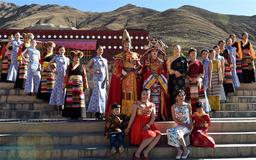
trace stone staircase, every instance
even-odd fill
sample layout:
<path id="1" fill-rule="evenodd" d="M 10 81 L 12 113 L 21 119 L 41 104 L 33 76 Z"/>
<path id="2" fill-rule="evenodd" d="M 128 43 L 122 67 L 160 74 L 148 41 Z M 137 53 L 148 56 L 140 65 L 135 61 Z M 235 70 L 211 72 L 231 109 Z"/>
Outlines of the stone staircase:
<path id="1" fill-rule="evenodd" d="M 26 95 L 20 90 L 13 90 L 13 84 L 5 83 L 0 83 L 0 101 L 1 105 L 0 110 L 0 159 L 9 160 L 46 160 L 50 159 L 59 160 L 82 160 L 89 159 L 93 160 L 106 159 L 130 159 L 137 147 L 128 144 L 128 139 L 126 139 L 127 145 L 125 152 L 121 154 L 111 155 L 108 145 L 108 140 L 103 136 L 104 125 L 104 121 L 96 121 L 88 119 L 77 121 L 72 121 L 62 118 L 59 113 L 45 102 Z M 256 102 L 256 84 L 243 84 L 241 88 L 237 90 L 235 94 L 228 98 L 226 103 L 221 104 L 222 111 L 218 111 L 211 113 L 212 117 L 212 124 L 209 130 L 209 134 L 214 138 L 217 144 L 215 148 L 207 148 L 191 147 L 192 152 L 190 157 L 194 159 L 203 158 L 241 158 L 256 157 L 256 120 L 255 116 Z M 175 148 L 167 146 L 166 135 L 163 135 L 157 147 L 151 152 L 150 157 L 155 160 L 173 159 L 176 153 Z M 164 133 L 166 129 L 175 126 L 174 122 L 157 122 L 158 128 Z"/>

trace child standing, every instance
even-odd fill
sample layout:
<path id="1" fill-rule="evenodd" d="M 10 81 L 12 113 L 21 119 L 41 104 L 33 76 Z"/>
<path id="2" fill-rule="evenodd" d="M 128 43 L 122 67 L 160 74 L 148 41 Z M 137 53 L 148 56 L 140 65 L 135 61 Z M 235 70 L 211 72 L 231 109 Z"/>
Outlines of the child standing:
<path id="1" fill-rule="evenodd" d="M 111 153 L 113 154 L 117 152 L 117 147 L 119 151 L 119 153 L 122 153 L 124 150 L 124 138 L 125 134 L 124 133 L 124 129 L 126 128 L 128 120 L 128 118 L 126 115 L 120 114 L 121 108 L 120 110 L 121 106 L 118 104 L 113 104 L 111 108 L 112 110 L 111 115 L 106 119 L 105 134 L 106 136 L 110 138 Z"/>
<path id="2" fill-rule="evenodd" d="M 66 73 L 66 71 L 70 62 L 69 57 L 68 59 L 65 55 L 65 46 L 64 48 L 63 46 L 59 48 L 57 56 L 56 54 L 53 59 L 49 62 L 49 66 L 53 66 L 51 65 L 54 61 L 56 64 L 56 75 L 55 84 L 51 94 L 50 100 L 49 104 L 58 106 L 58 108 L 61 108 L 64 104 L 64 80 Z"/>
<path id="3" fill-rule="evenodd" d="M 36 94 L 38 91 L 39 86 L 41 77 L 40 70 L 41 66 L 40 65 L 40 51 L 36 49 L 37 42 L 34 40 L 31 41 L 31 46 L 22 53 L 22 58 L 26 61 L 28 61 L 28 73 L 27 78 L 25 82 L 25 93 L 32 94 Z M 28 56 L 28 59 L 24 57 Z"/>

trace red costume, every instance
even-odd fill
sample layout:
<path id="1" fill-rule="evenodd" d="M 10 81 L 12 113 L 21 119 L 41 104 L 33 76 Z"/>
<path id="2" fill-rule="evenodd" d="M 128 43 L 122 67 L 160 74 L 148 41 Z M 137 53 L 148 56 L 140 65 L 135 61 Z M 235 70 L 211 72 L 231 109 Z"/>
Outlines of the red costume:
<path id="1" fill-rule="evenodd" d="M 208 114 L 202 115 L 201 117 L 196 114 L 196 112 L 195 112 L 192 117 L 193 122 L 194 126 L 191 136 L 192 138 L 192 145 L 198 147 L 215 147 L 215 142 L 214 140 L 211 136 L 207 135 L 208 127 L 210 124 L 211 123 L 210 118 Z"/>
<path id="2" fill-rule="evenodd" d="M 167 109 L 166 100 L 168 92 L 167 70 L 165 59 L 166 59 L 165 49 L 166 45 L 161 45 L 160 41 L 154 39 L 154 41 L 153 42 L 149 42 L 150 47 L 146 52 L 143 57 L 145 58 L 142 72 L 143 78 L 143 88 L 150 89 L 151 91 L 150 97 L 150 101 L 154 103 L 155 104 L 156 112 L 156 120 L 167 120 Z"/>
<path id="3" fill-rule="evenodd" d="M 140 77 L 138 75 L 138 71 L 140 68 L 139 56 L 137 53 L 129 51 L 124 51 L 114 57 L 114 61 L 112 74 L 110 87 L 106 109 L 106 115 L 109 115 L 110 111 L 110 106 L 114 103 L 122 104 L 121 105 L 121 112 L 126 115 L 130 116 L 132 112 L 132 106 L 139 98 L 141 87 Z M 128 32 L 125 29 L 124 33 L 123 38 L 127 38 L 124 40 L 129 43 L 131 43 Z"/>
<path id="4" fill-rule="evenodd" d="M 136 117 L 135 118 L 133 124 L 131 128 L 131 132 L 130 139 L 131 144 L 138 145 L 145 139 L 152 137 L 156 137 L 156 136 L 161 134 L 159 130 L 158 131 L 153 123 L 148 130 L 144 130 L 145 125 L 149 123 L 151 119 L 151 114 L 153 110 L 154 104 L 152 103 L 151 102 L 149 106 L 146 106 L 146 104 L 143 104 L 139 102 L 136 104 L 138 105 Z"/>

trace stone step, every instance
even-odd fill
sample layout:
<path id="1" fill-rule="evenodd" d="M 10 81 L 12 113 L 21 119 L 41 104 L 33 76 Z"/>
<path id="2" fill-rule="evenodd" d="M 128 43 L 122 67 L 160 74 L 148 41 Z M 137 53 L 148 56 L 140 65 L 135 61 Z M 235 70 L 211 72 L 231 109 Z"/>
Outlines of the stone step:
<path id="1" fill-rule="evenodd" d="M 0 103 L 18 103 L 16 104 L 21 103 L 38 103 L 36 102 L 40 103 L 45 102 L 45 101 L 38 99 L 34 96 L 30 96 L 24 95 L 25 96 L 9 95 L 10 96 L 1 95 L 0 98 Z"/>
<path id="2" fill-rule="evenodd" d="M 226 102 L 231 103 L 256 103 L 256 96 L 232 96 L 228 97 Z"/>
<path id="3" fill-rule="evenodd" d="M 12 83 L 0 82 L 0 88 L 3 89 L 13 89 L 14 87 L 14 83 Z"/>
<path id="4" fill-rule="evenodd" d="M 0 95 L 22 95 L 20 96 L 25 95 L 26 95 L 28 94 L 24 92 L 24 89 L 16 89 L 12 88 L 14 89 L 6 88 L 7 89 L 0 88 Z"/>
<path id="5" fill-rule="evenodd" d="M 59 159 L 70 158 L 74 159 L 87 158 L 95 158 L 95 157 L 104 159 L 105 158 L 110 158 L 111 156 L 109 149 L 109 146 L 95 145 L 66 145 L 34 146 L 25 146 L 19 145 L 21 146 L 0 146 L 0 159 L 14 158 L 18 157 L 22 159 L 32 158 L 37 159 Z M 252 157 L 256 156 L 256 144 L 226 144 L 224 145 L 218 145 L 214 148 L 189 147 L 191 151 L 190 158 L 221 158 L 244 157 Z M 160 158 L 171 158 L 175 157 L 176 153 L 176 149 L 172 147 L 168 146 L 156 146 L 150 154 L 151 159 Z M 117 154 L 118 159 L 128 158 L 132 158 L 133 153 L 136 151 L 137 147 L 130 146 L 124 149 L 126 150 L 121 154 Z"/>
<path id="6" fill-rule="evenodd" d="M 256 83 L 244 84 L 246 83 L 241 83 L 241 85 L 238 90 L 241 90 L 239 89 L 244 90 L 255 90 L 256 88 Z"/>
<path id="7" fill-rule="evenodd" d="M 45 121 L 43 120 L 37 119 L 34 121 L 11 121 L 7 122 L 4 120 L 0 122 L 1 133 L 18 132 L 44 132 L 48 133 L 59 132 L 104 132 L 105 121 L 93 121 L 89 120 L 73 121 L 69 121 L 65 119 L 55 120 L 49 120 Z M 211 127 L 209 129 L 210 132 L 237 132 L 241 131 L 248 132 L 254 132 L 256 129 L 256 120 L 252 118 L 216 118 L 218 119 L 213 118 Z M 165 132 L 167 128 L 171 128 L 175 126 L 175 123 L 172 121 L 168 121 L 164 122 L 156 122 L 156 126 L 161 132 Z"/>
<path id="8" fill-rule="evenodd" d="M 256 90 L 250 90 L 246 89 L 246 90 L 239 89 L 238 91 L 237 89 L 234 95 L 239 96 L 256 96 Z"/>
<path id="9" fill-rule="evenodd" d="M 255 111 L 256 109 L 256 103 L 222 103 L 221 106 L 221 111 Z"/>
<path id="10" fill-rule="evenodd" d="M 215 118 L 212 118 L 212 123 L 210 128 L 209 126 L 209 132 L 237 132 L 241 131 L 248 132 L 253 132 L 256 130 L 256 126 L 252 126 L 255 124 L 256 124 L 256 120 L 254 118 L 249 120 L 245 118 L 237 120 L 235 119 L 237 118 L 230 119 L 222 118 L 218 118 L 216 121 Z M 168 122 L 160 122 L 156 123 L 156 124 L 158 128 L 161 132 L 165 132 L 167 128 L 171 128 L 175 126 L 175 123 L 172 121 Z"/>
<path id="11" fill-rule="evenodd" d="M 56 109 L 55 107 L 50 105 L 47 103 L 7 103 L 9 104 L 5 103 L 0 103 L 0 111 L 3 110 L 9 110 L 13 111 L 20 110 L 28 110 L 26 111 L 33 110 L 50 111 L 55 111 Z"/>
<path id="12" fill-rule="evenodd" d="M 105 137 L 103 132 L 93 132 L 89 133 L 87 132 L 73 133 L 67 132 L 45 133 L 46 132 L 40 133 L 19 132 L 17 133 L 8 133 L 0 134 L 0 145 L 21 145 L 28 146 L 37 145 L 35 146 L 44 145 L 66 145 L 70 144 L 75 145 L 108 145 L 110 140 Z M 209 135 L 213 137 L 217 145 L 218 144 L 234 144 L 232 143 L 241 144 L 256 144 L 256 132 L 216 132 L 214 133 L 209 133 Z M 164 133 L 159 143 L 161 145 L 167 145 L 167 140 L 166 133 Z M 127 135 L 125 140 L 126 144 L 130 143 Z"/>
<path id="13" fill-rule="evenodd" d="M 3 119 L 15 119 L 29 119 L 46 118 L 60 118 L 61 116 L 61 112 L 57 111 L 50 111 L 34 110 L 4 110 L 0 110 L 0 118 Z"/>
<path id="14" fill-rule="evenodd" d="M 220 118 L 235 117 L 233 118 L 238 117 L 256 117 L 256 111 L 217 111 L 213 112 L 210 112 L 210 117 L 216 118 Z"/>

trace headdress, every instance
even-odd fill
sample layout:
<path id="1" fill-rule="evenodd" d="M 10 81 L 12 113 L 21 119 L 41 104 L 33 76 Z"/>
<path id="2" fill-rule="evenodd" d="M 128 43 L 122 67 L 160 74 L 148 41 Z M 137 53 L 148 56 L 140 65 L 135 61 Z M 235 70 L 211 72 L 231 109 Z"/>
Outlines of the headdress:
<path id="1" fill-rule="evenodd" d="M 131 43 L 131 38 L 127 30 L 125 29 L 123 33 L 122 42 L 122 43 L 127 42 Z"/>
<path id="2" fill-rule="evenodd" d="M 80 58 L 80 60 L 83 56 L 83 52 L 78 50 L 74 50 L 76 51 L 71 51 L 71 57 L 73 58 L 75 55 L 79 57 L 77 58 Z"/>

